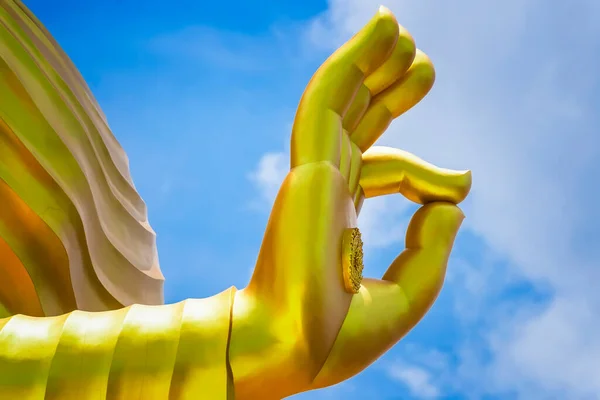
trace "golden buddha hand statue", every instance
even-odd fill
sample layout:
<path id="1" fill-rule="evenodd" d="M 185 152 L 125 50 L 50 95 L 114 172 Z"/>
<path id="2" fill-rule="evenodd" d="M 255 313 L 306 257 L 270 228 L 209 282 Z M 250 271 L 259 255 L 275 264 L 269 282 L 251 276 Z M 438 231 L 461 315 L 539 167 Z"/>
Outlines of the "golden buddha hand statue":
<path id="1" fill-rule="evenodd" d="M 456 205 L 467 196 L 471 183 L 470 173 L 439 169 L 405 152 L 391 148 L 371 147 L 394 119 L 412 107 L 426 95 L 434 81 L 434 69 L 428 57 L 416 48 L 412 38 L 387 9 L 381 8 L 375 17 L 355 36 L 332 55 L 316 72 L 302 96 L 292 130 L 290 170 L 281 187 L 274 204 L 254 273 L 248 287 L 235 293 L 229 358 L 237 394 L 242 398 L 280 398 L 297 392 L 336 384 L 362 371 L 395 343 L 423 317 L 437 296 L 442 285 L 448 258 L 463 215 Z M 363 199 L 398 192 L 423 206 L 412 219 L 408 228 L 405 251 L 394 261 L 382 279 L 362 279 L 362 243 L 356 223 Z"/>
<path id="2" fill-rule="evenodd" d="M 39 399 L 280 399 L 297 393 L 340 383 L 363 370 L 405 335 L 426 314 L 442 287 L 447 261 L 464 214 L 455 206 L 467 196 L 471 183 L 470 173 L 437 168 L 401 150 L 371 147 L 394 119 L 415 105 L 429 92 L 434 80 L 434 67 L 388 10 L 381 8 L 373 19 L 319 68 L 303 94 L 293 126 L 290 169 L 275 200 L 253 276 L 245 289 L 231 288 L 211 298 L 189 300 L 162 306 L 162 280 L 154 245 L 154 235 L 147 222 L 145 208 L 130 180 L 126 157 L 106 125 L 106 121 L 84 81 L 51 36 L 19 0 L 0 0 L 0 203 L 0 271 L 5 278 L 0 284 L 0 398 Z M 381 279 L 363 279 L 362 240 L 356 222 L 364 198 L 399 193 L 421 205 L 407 229 L 406 246 Z"/>

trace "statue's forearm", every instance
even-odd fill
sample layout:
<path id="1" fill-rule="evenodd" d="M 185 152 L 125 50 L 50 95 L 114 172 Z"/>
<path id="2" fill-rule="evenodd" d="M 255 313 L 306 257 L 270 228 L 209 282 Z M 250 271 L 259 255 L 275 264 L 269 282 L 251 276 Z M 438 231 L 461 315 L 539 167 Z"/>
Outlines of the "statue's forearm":
<path id="1" fill-rule="evenodd" d="M 230 289 L 208 299 L 191 299 L 176 304 L 161 306 L 134 305 L 119 310 L 95 313 L 78 311 L 55 317 L 38 318 L 19 315 L 0 320 L 0 398 L 31 399 L 111 399 L 132 398 L 155 399 L 196 399 L 201 398 L 226 399 L 231 377 L 227 369 L 227 349 L 229 337 L 231 303 L 234 290 Z"/>

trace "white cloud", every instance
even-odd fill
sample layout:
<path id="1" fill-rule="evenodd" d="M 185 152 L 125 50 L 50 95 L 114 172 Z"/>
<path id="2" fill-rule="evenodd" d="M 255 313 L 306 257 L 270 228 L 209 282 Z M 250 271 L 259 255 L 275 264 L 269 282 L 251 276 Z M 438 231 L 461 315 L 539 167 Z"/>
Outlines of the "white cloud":
<path id="1" fill-rule="evenodd" d="M 597 308 L 593 308 L 581 297 L 559 295 L 555 298 L 550 307 L 539 314 L 532 316 L 517 326 L 510 342 L 506 343 L 505 339 L 495 336 L 491 346 L 496 347 L 496 361 L 501 375 L 497 376 L 497 384 L 510 385 L 516 382 L 524 388 L 543 382 L 543 388 L 548 396 L 555 391 L 563 391 L 568 398 L 597 398 L 600 391 L 600 363 L 600 342 L 596 333 L 598 326 Z"/>
<path id="2" fill-rule="evenodd" d="M 283 152 L 273 152 L 264 154 L 259 161 L 255 170 L 249 174 L 249 179 L 255 183 L 260 193 L 261 199 L 270 206 L 274 201 L 280 186 L 287 173 L 289 170 L 289 156 Z"/>
<path id="3" fill-rule="evenodd" d="M 390 377 L 403 383 L 408 389 L 413 396 L 422 399 L 429 399 L 438 398 L 440 395 L 440 391 L 432 382 L 432 378 L 429 372 L 425 369 L 416 366 L 402 365 L 394 365 L 388 369 Z"/>

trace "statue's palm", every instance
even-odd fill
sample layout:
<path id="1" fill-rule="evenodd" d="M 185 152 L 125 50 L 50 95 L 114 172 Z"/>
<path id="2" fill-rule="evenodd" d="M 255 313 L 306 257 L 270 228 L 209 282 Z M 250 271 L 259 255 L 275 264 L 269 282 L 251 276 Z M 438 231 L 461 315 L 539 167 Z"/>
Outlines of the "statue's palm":
<path id="1" fill-rule="evenodd" d="M 230 358 L 237 395 L 243 398 L 279 398 L 301 391 L 337 383 L 361 371 L 398 340 L 419 321 L 434 301 L 442 284 L 448 256 L 463 215 L 455 205 L 466 197 L 470 187 L 470 173 L 439 169 L 400 150 L 370 147 L 387 128 L 392 120 L 412 107 L 426 95 L 434 82 L 434 69 L 427 56 L 417 50 L 410 35 L 398 25 L 393 15 L 383 7 L 372 21 L 325 62 L 312 78 L 300 102 L 292 133 L 291 170 L 283 183 L 273 208 L 255 271 L 249 286 L 235 296 Z M 394 262 L 382 280 L 362 279 L 362 242 L 356 236 L 356 219 L 364 198 L 399 192 L 424 206 L 415 215 L 407 233 L 407 248 Z M 246 354 L 261 354 L 265 357 L 251 357 Z"/>

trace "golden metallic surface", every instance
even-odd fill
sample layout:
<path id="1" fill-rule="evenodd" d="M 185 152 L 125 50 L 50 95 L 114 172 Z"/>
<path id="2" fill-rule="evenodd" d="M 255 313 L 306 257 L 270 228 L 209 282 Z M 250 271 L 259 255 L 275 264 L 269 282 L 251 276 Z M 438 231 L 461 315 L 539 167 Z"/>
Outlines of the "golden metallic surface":
<path id="1" fill-rule="evenodd" d="M 378 13 L 353 39 L 342 46 L 319 68 L 310 81 L 301 99 L 292 131 L 291 166 L 293 167 L 307 163 L 322 161 L 330 161 L 338 168 L 340 156 L 341 123 L 356 93 L 364 82 L 365 76 L 373 72 L 385 61 L 392 52 L 398 39 L 398 22 L 388 9 L 381 8 Z"/>
<path id="2" fill-rule="evenodd" d="M 428 57 L 421 51 L 417 50 L 413 57 L 412 63 L 406 72 L 400 78 L 393 82 L 385 81 L 383 77 L 378 77 L 383 82 L 392 84 L 375 96 L 356 128 L 351 134 L 351 138 L 363 152 L 373 145 L 378 138 L 383 134 L 393 120 L 410 109 L 426 96 L 433 85 L 435 78 L 435 72 L 432 64 Z M 388 70 L 385 64 L 380 69 Z"/>
<path id="3" fill-rule="evenodd" d="M 372 147 L 363 156 L 363 161 L 360 184 L 367 198 L 384 195 L 400 193 L 406 198 L 419 204 L 425 204 L 432 201 L 445 201 L 457 204 L 463 201 L 469 192 L 471 185 L 471 171 L 455 171 L 436 167 L 407 152 L 397 149 L 385 147 Z"/>
<path id="4" fill-rule="evenodd" d="M 375 71 L 366 77 L 364 83 L 364 87 L 368 88 L 369 96 L 375 96 L 389 87 L 396 81 L 402 78 L 413 63 L 416 53 L 416 46 L 413 38 L 407 30 L 403 27 L 399 26 L 398 38 L 393 51 L 386 61 Z"/>
<path id="5" fill-rule="evenodd" d="M 291 166 L 275 200 L 249 286 L 239 291 L 233 288 L 211 298 L 168 305 L 140 305 L 162 303 L 162 281 L 153 232 L 147 221 L 145 205 L 133 186 L 125 153 L 109 130 L 104 116 L 78 71 L 38 20 L 17 0 L 0 0 L 0 274 L 0 315 L 10 315 L 0 320 L 0 398 L 39 399 L 282 399 L 290 395 L 339 383 L 363 370 L 405 335 L 427 312 L 440 292 L 453 242 L 464 216 L 456 205 L 466 197 L 471 187 L 471 173 L 438 168 L 400 150 L 371 147 L 393 120 L 417 104 L 431 89 L 435 75 L 431 61 L 416 46 L 412 37 L 383 6 L 370 22 L 319 68 L 303 93 L 292 129 Z M 406 237 L 406 246 L 381 279 L 362 278 L 362 243 L 356 222 L 365 198 L 398 193 L 423 205 L 411 220 Z"/>
<path id="6" fill-rule="evenodd" d="M 347 292 L 354 294 L 358 293 L 360 289 L 363 277 L 362 273 L 364 268 L 363 259 L 363 244 L 360 231 L 358 228 L 353 228 L 344 230 L 342 241 L 342 248 L 343 254 L 342 256 L 344 285 Z"/>
<path id="7" fill-rule="evenodd" d="M 19 315 L 0 320 L 0 399 L 100 400 L 105 399 L 226 399 L 231 377 L 227 367 L 227 349 L 230 325 L 230 311 L 234 288 L 207 299 L 191 299 L 176 304 L 157 306 L 134 305 L 114 311 L 94 312 L 75 311 L 56 317 L 37 318 Z"/>

